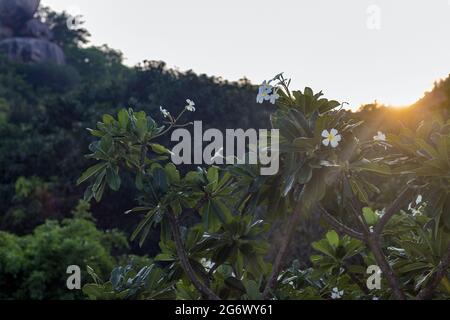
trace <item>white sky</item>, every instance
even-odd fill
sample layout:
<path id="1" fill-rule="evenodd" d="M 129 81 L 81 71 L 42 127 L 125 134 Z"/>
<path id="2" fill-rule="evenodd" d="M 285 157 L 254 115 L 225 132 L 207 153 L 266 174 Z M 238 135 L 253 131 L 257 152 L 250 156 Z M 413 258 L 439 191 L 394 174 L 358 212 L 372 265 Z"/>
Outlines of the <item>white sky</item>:
<path id="1" fill-rule="evenodd" d="M 349 102 L 353 107 L 376 100 L 393 105 L 404 105 L 412 103 L 422 96 L 424 91 L 431 89 L 434 81 L 447 76 L 450 72 L 450 0 L 272 0 L 127 0 L 42 0 L 42 3 L 58 11 L 79 9 L 92 36 L 91 41 L 97 45 L 105 44 L 124 53 L 127 64 L 132 65 L 143 60 L 163 60 L 171 67 L 219 76 L 229 80 L 236 80 L 245 76 L 256 84 L 282 71 L 293 79 L 292 86 L 295 90 L 309 85 L 316 91 L 323 90 L 326 97 Z M 372 16 L 366 11 L 370 5 L 376 5 L 380 10 L 380 30 L 372 30 L 367 27 L 367 20 Z"/>

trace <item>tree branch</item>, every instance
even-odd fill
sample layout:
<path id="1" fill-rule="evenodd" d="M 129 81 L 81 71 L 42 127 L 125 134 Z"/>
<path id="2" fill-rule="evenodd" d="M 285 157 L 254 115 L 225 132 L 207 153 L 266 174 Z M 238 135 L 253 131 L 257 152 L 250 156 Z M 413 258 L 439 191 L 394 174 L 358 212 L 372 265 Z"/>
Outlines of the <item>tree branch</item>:
<path id="1" fill-rule="evenodd" d="M 333 216 L 321 205 L 318 206 L 318 207 L 320 211 L 323 218 L 335 229 L 339 232 L 349 235 L 349 236 L 360 240 L 364 240 L 364 235 L 361 233 L 345 225 L 341 222 L 339 221 Z"/>
<path id="2" fill-rule="evenodd" d="M 448 269 L 450 266 L 450 244 L 445 254 L 439 264 L 434 275 L 432 280 L 420 291 L 416 298 L 416 299 L 421 300 L 431 299 L 432 296 L 435 290 L 438 286 L 448 271 Z"/>
<path id="3" fill-rule="evenodd" d="M 398 196 L 394 201 L 387 209 L 385 213 L 377 224 L 374 229 L 374 235 L 379 236 L 382 232 L 384 228 L 387 223 L 392 217 L 395 214 L 399 211 L 404 201 L 408 195 L 408 193 L 409 187 L 407 186 L 403 188 Z"/>
<path id="4" fill-rule="evenodd" d="M 287 222 L 286 228 L 283 229 L 287 231 L 283 234 L 282 241 L 272 268 L 272 271 L 263 293 L 263 298 L 268 299 L 276 286 L 279 274 L 283 266 L 285 256 L 293 235 L 296 229 L 300 216 L 300 211 L 302 207 L 302 204 L 298 203 L 294 209 L 292 213 Z"/>
<path id="5" fill-rule="evenodd" d="M 183 269 L 190 280 L 199 292 L 211 300 L 221 300 L 210 288 L 200 281 L 192 267 L 190 263 L 185 249 L 182 241 L 180 232 L 179 228 L 179 224 L 176 217 L 173 212 L 169 209 L 167 213 L 169 220 L 170 225 L 175 243 L 177 252 Z"/>
<path id="6" fill-rule="evenodd" d="M 390 286 L 396 299 L 401 300 L 406 300 L 406 297 L 401 289 L 400 284 L 398 280 L 383 251 L 379 241 L 379 237 L 372 233 L 367 225 L 360 209 L 359 212 L 355 207 L 357 200 L 354 194 L 352 200 L 350 204 L 351 210 L 359 222 L 364 232 L 364 240 L 366 244 L 372 252 L 377 263 L 384 275 L 385 275 Z"/>

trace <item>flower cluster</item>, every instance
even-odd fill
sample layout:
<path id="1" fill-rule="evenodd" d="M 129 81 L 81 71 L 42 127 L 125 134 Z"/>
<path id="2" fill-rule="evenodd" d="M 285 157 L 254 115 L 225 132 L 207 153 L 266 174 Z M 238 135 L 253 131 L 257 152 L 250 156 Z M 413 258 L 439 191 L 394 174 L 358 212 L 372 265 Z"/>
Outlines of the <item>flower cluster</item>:
<path id="1" fill-rule="evenodd" d="M 340 290 L 336 287 L 335 286 L 332 290 L 331 294 L 331 298 L 335 300 L 336 299 L 341 299 L 344 293 L 344 290 Z"/>
<path id="2" fill-rule="evenodd" d="M 425 207 L 426 203 L 422 203 L 423 199 L 422 195 L 419 194 L 414 202 L 415 203 L 409 203 L 408 208 L 408 209 L 414 216 L 422 214 L 421 213 L 423 208 Z"/>
<path id="3" fill-rule="evenodd" d="M 192 100 L 188 99 L 186 101 L 187 105 L 185 107 L 186 110 L 190 112 L 194 112 L 196 111 L 195 107 L 195 103 Z"/>
<path id="4" fill-rule="evenodd" d="M 386 136 L 383 132 L 379 131 L 378 131 L 377 135 L 373 137 L 374 141 L 380 141 L 385 142 L 386 140 Z"/>
<path id="5" fill-rule="evenodd" d="M 185 109 L 185 110 L 191 112 L 195 112 L 196 110 L 194 101 L 190 100 L 191 99 L 186 99 L 187 106 L 186 104 Z M 171 115 L 169 111 L 162 106 L 160 106 L 160 111 L 163 117 L 166 118 L 171 118 Z"/>
<path id="6" fill-rule="evenodd" d="M 170 112 L 166 109 L 161 106 L 160 107 L 160 111 L 164 118 L 169 118 L 170 116 Z"/>
<path id="7" fill-rule="evenodd" d="M 271 83 L 270 82 L 264 81 L 262 85 L 259 88 L 257 97 L 256 101 L 261 104 L 265 101 L 270 101 L 271 104 L 275 104 L 276 100 L 280 98 L 279 94 L 277 93 L 278 89 L 269 84 Z"/>

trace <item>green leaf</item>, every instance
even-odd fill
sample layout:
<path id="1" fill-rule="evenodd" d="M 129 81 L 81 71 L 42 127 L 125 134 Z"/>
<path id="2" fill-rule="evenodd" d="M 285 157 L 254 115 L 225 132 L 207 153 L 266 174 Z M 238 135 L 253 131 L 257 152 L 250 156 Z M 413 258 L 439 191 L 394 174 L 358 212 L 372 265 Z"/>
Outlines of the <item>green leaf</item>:
<path id="1" fill-rule="evenodd" d="M 93 166 L 92 166 L 85 171 L 77 181 L 77 185 L 79 185 L 87 180 L 94 175 L 107 166 L 107 163 L 99 163 Z"/>
<path id="2" fill-rule="evenodd" d="M 259 290 L 259 287 L 256 281 L 250 280 L 245 283 L 245 285 L 246 289 L 249 300 L 258 300 L 262 299 L 262 295 Z"/>
<path id="3" fill-rule="evenodd" d="M 168 180 L 164 169 L 157 167 L 153 170 L 153 178 L 157 188 L 159 188 L 163 193 L 167 191 L 168 187 Z"/>
<path id="4" fill-rule="evenodd" d="M 300 170 L 297 176 L 298 180 L 298 183 L 302 184 L 306 184 L 310 181 L 312 177 L 313 169 L 307 164 L 305 164 Z"/>
<path id="5" fill-rule="evenodd" d="M 351 165 L 353 169 L 358 169 L 364 171 L 372 172 L 380 174 L 388 175 L 392 174 L 392 173 L 389 166 L 382 164 L 376 163 L 372 161 L 366 160 L 368 159 L 364 159 L 360 161 Z"/>
<path id="6" fill-rule="evenodd" d="M 159 144 L 153 143 L 154 144 L 150 144 L 150 146 L 153 152 L 155 152 L 157 154 L 169 154 L 169 150 L 163 146 Z"/>
<path id="7" fill-rule="evenodd" d="M 175 259 L 171 254 L 165 253 L 160 253 L 155 257 L 155 261 L 166 262 L 171 262 L 175 260 Z"/>
<path id="8" fill-rule="evenodd" d="M 300 151 L 306 152 L 307 151 L 311 151 L 315 149 L 317 143 L 316 139 L 312 138 L 303 137 L 299 137 L 294 140 L 293 145 Z"/>
<path id="9" fill-rule="evenodd" d="M 128 125 L 129 121 L 129 119 L 128 112 L 124 109 L 123 109 L 118 112 L 118 119 L 120 126 L 124 129 L 126 129 Z"/>
<path id="10" fill-rule="evenodd" d="M 147 118 L 145 117 L 141 117 L 137 119 L 136 126 L 138 137 L 141 139 L 143 139 L 148 131 L 148 125 Z"/>
<path id="11" fill-rule="evenodd" d="M 368 195 L 364 188 L 363 187 L 358 181 L 357 179 L 350 179 L 350 184 L 353 191 L 353 193 L 357 195 L 359 199 L 365 203 L 368 203 L 369 201 Z"/>
<path id="12" fill-rule="evenodd" d="M 110 124 L 114 122 L 115 120 L 111 115 L 107 114 L 105 114 L 105 116 L 104 114 L 102 118 L 103 122 L 103 123 L 108 124 Z"/>
<path id="13" fill-rule="evenodd" d="M 321 240 L 317 242 L 312 243 L 312 247 L 316 250 L 323 253 L 328 256 L 334 258 L 334 249 L 330 244 L 328 240 L 328 239 L 326 240 Z"/>
<path id="14" fill-rule="evenodd" d="M 170 202 L 170 207 L 171 207 L 175 215 L 180 215 L 182 212 L 182 208 L 180 202 L 177 200 Z"/>
<path id="15" fill-rule="evenodd" d="M 151 225 L 152 219 L 157 211 L 158 210 L 153 209 L 152 211 L 151 209 L 141 221 L 136 228 L 132 234 L 130 238 L 131 241 L 134 241 L 136 238 L 147 225 Z"/>
<path id="16" fill-rule="evenodd" d="M 219 169 L 216 167 L 213 166 L 209 168 L 207 172 L 207 179 L 211 185 L 213 191 L 217 186 L 219 178 Z"/>
<path id="17" fill-rule="evenodd" d="M 369 207 L 365 207 L 362 209 L 364 218 L 368 225 L 373 226 L 377 223 L 378 219 L 378 215 L 370 208 Z"/>
<path id="18" fill-rule="evenodd" d="M 101 299 L 103 292 L 103 287 L 99 285 L 95 284 L 85 284 L 82 289 L 83 293 L 87 295 L 91 300 Z"/>
<path id="19" fill-rule="evenodd" d="M 168 177 L 171 184 L 180 182 L 180 174 L 173 163 L 168 163 L 165 167 L 165 171 Z"/>
<path id="20" fill-rule="evenodd" d="M 337 248 L 339 245 L 339 235 L 333 230 L 331 231 L 329 231 L 326 235 L 326 237 L 328 241 L 333 247 Z"/>
<path id="21" fill-rule="evenodd" d="M 97 202 L 100 202 L 102 198 L 104 191 L 106 183 L 104 182 L 99 186 L 98 190 L 94 191 L 94 197 Z"/>
<path id="22" fill-rule="evenodd" d="M 117 169 L 115 170 L 109 167 L 106 170 L 106 180 L 109 186 L 112 190 L 116 191 L 120 189 L 121 181 L 121 179 L 118 173 L 118 171 Z"/>

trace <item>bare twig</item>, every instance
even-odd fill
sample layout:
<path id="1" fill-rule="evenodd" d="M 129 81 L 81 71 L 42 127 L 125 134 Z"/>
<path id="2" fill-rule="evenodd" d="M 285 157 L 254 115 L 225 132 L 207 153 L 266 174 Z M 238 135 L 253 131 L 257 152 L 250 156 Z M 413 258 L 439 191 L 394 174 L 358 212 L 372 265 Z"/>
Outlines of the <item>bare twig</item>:
<path id="1" fill-rule="evenodd" d="M 446 275 L 450 266 L 450 244 L 446 252 L 442 258 L 431 281 L 420 291 L 416 298 L 416 299 L 421 300 L 431 299 L 434 292 L 442 280 Z"/>
<path id="2" fill-rule="evenodd" d="M 320 211 L 323 218 L 337 231 L 348 235 L 352 237 L 360 240 L 364 240 L 364 235 L 361 233 L 351 228 L 339 221 L 334 217 L 321 205 L 318 206 L 318 207 Z"/>
<path id="3" fill-rule="evenodd" d="M 198 291 L 211 300 L 220 300 L 220 298 L 207 286 L 198 278 L 190 263 L 182 241 L 180 232 L 179 228 L 179 224 L 176 217 L 173 212 L 169 209 L 167 213 L 174 240 L 176 247 L 177 253 L 179 257 L 182 267 L 188 277 Z"/>

